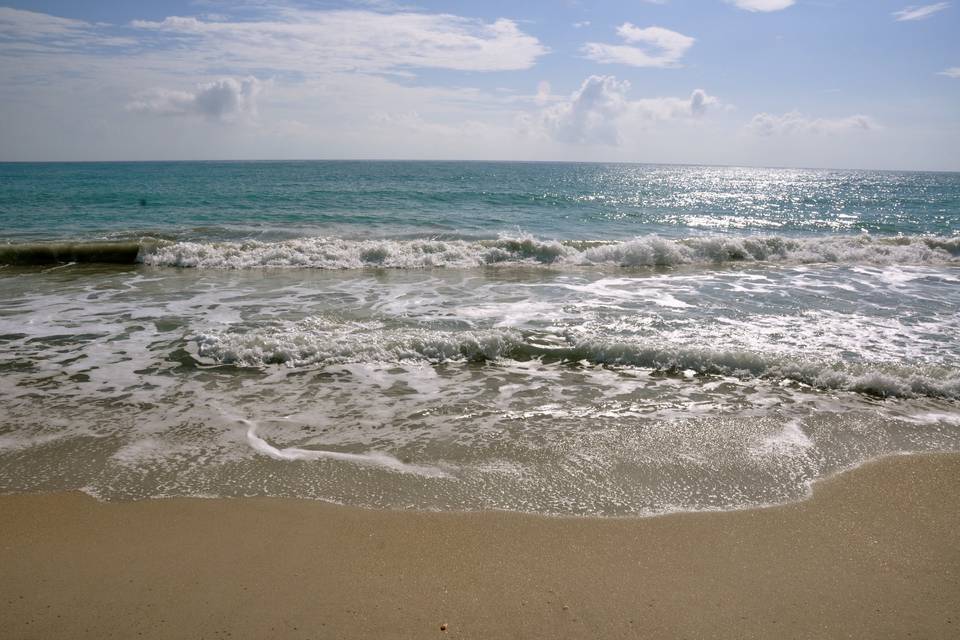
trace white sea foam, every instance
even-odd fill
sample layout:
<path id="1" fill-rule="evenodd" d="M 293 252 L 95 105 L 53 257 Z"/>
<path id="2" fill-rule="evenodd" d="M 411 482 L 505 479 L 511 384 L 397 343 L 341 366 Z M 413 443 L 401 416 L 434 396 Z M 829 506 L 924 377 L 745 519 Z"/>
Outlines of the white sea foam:
<path id="1" fill-rule="evenodd" d="M 757 454 L 766 455 L 794 455 L 810 449 L 814 444 L 810 437 L 804 432 L 801 420 L 797 419 L 792 419 L 787 421 L 779 432 L 765 438 L 754 450 Z"/>
<path id="2" fill-rule="evenodd" d="M 876 456 L 905 451 L 943 451 L 960 449 L 957 261 L 950 250 L 927 249 L 952 261 L 937 265 L 863 264 L 789 265 L 758 268 L 748 260 L 733 268 L 681 269 L 672 272 L 547 268 L 311 273 L 301 270 L 66 269 L 46 274 L 27 268 L 5 282 L 8 312 L 0 321 L 0 339 L 8 365 L 0 379 L 5 412 L 0 435 L 0 484 L 12 491 L 85 486 L 105 499 L 184 495 L 268 495 L 310 497 L 375 507 L 441 509 L 499 509 L 619 515 L 766 504 L 800 497 L 809 480 Z M 608 245 L 528 241 L 499 245 L 505 256 L 532 255 L 521 264 L 589 264 Z M 679 264 L 716 238 L 634 245 L 631 260 L 653 262 L 676 248 Z M 927 256 L 914 238 L 877 242 Z M 373 248 L 363 260 L 391 261 L 393 244 L 386 253 Z M 260 418 L 251 435 L 238 418 Z M 494 242 L 465 244 L 470 250 L 491 249 Z"/>
<path id="3" fill-rule="evenodd" d="M 850 363 L 800 359 L 794 356 L 745 350 L 651 343 L 635 338 L 596 338 L 567 336 L 564 342 L 545 342 L 537 336 L 512 329 L 492 329 L 481 331 L 446 331 L 399 327 L 390 329 L 370 324 L 329 322 L 319 318 L 254 330 L 210 332 L 197 337 L 198 354 L 217 363 L 256 367 L 279 364 L 296 368 L 353 362 L 383 362 L 420 361 L 425 363 L 542 359 L 551 361 L 576 362 L 643 368 L 678 375 L 718 375 L 792 382 L 827 390 L 852 391 L 882 397 L 927 397 L 960 398 L 960 377 L 955 370 L 921 368 L 887 363 Z"/>
<path id="4" fill-rule="evenodd" d="M 916 412 L 897 417 L 902 421 L 915 424 L 928 425 L 948 425 L 952 427 L 960 426 L 960 412 L 952 414 L 927 411 L 929 412 Z"/>
<path id="5" fill-rule="evenodd" d="M 353 362 L 419 360 L 431 362 L 456 361 L 486 361 L 503 357 L 524 344 L 519 332 L 508 330 L 449 332 L 420 329 L 385 331 L 373 323 L 329 323 L 321 318 L 311 318 L 296 323 L 260 330 L 237 332 L 216 332 L 204 334 L 197 338 L 199 354 L 221 363 L 254 366 L 269 364 L 286 364 L 290 366 Z"/>
<path id="6" fill-rule="evenodd" d="M 674 239 L 651 235 L 614 243 L 561 242 L 524 235 L 481 241 L 430 239 L 404 240 L 351 240 L 336 238 L 314 237 L 276 242 L 212 243 L 181 242 L 145 247 L 139 259 L 148 265 L 202 268 L 238 269 L 257 268 L 307 268 L 330 269 L 390 268 L 396 269 L 441 267 L 466 268 L 490 265 L 530 264 L 539 265 L 612 265 L 630 267 L 664 267 L 684 265 L 768 262 L 791 264 L 817 263 L 876 264 L 960 264 L 960 237 L 913 236 L 876 238 L 865 234 L 858 236 L 832 236 L 810 237 L 762 236 L 741 237 L 723 236 Z"/>
<path id="7" fill-rule="evenodd" d="M 382 452 L 371 452 L 359 454 L 325 450 L 307 449 L 294 447 L 276 448 L 264 439 L 257 435 L 257 425 L 251 421 L 243 420 L 248 426 L 246 435 L 249 445 L 257 452 L 277 460 L 287 461 L 306 460 L 319 460 L 323 459 L 340 461 L 369 466 L 381 467 L 397 472 L 437 478 L 446 478 L 450 476 L 444 471 L 436 467 L 410 464 Z"/>

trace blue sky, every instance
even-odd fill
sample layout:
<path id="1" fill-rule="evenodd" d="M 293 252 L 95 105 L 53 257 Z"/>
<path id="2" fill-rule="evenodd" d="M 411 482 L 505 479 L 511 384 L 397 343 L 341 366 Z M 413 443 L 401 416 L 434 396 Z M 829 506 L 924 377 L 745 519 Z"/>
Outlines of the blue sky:
<path id="1" fill-rule="evenodd" d="M 960 170 L 960 3 L 830 0 L 670 0 L 506 2 L 502 0 L 398 3 L 383 0 L 319 2 L 184 0 L 151 2 L 61 0 L 0 3 L 0 160 L 323 158 L 416 158 L 572 160 Z"/>

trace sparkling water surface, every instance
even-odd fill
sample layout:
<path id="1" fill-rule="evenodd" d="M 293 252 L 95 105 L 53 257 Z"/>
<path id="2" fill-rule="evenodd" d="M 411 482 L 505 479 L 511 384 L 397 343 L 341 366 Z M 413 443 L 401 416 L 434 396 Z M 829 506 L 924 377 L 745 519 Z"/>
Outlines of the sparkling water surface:
<path id="1" fill-rule="evenodd" d="M 0 164 L 0 240 L 108 238 L 151 233 L 184 240 L 277 239 L 310 235 L 330 235 L 349 238 L 441 235 L 490 237 L 519 229 L 542 238 L 620 240 L 651 233 L 680 236 L 698 232 L 745 231 L 785 234 L 818 232 L 932 234 L 953 234 L 960 226 L 960 174 L 944 173 L 697 167 L 620 164 L 341 161 L 337 162 L 229 162 Z"/>
<path id="2" fill-rule="evenodd" d="M 531 163 L 271 162 L 0 165 L 0 266 L 0 491 L 82 489 L 105 500 L 173 496 L 297 496 L 382 508 L 499 509 L 574 515 L 644 515 L 671 511 L 739 508 L 801 498 L 815 479 L 884 454 L 960 450 L 960 174 Z M 130 264 L 69 263 L 13 264 L 26 242 L 57 246 L 98 240 L 138 243 Z"/>

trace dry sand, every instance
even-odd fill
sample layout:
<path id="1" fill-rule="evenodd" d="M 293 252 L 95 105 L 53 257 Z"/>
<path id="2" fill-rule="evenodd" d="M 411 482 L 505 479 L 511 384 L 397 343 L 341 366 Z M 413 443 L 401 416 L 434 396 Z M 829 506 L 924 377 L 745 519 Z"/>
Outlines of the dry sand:
<path id="1" fill-rule="evenodd" d="M 798 504 L 738 512 L 676 515 L 643 519 L 559 519 L 501 513 L 455 514 L 376 512 L 306 501 L 263 499 L 229 500 L 174 499 L 126 503 L 99 503 L 81 494 L 2 496 L 0 504 L 0 637 L 16 638 L 616 638 L 960 638 L 960 455 L 888 458 L 816 485 L 814 498 Z"/>

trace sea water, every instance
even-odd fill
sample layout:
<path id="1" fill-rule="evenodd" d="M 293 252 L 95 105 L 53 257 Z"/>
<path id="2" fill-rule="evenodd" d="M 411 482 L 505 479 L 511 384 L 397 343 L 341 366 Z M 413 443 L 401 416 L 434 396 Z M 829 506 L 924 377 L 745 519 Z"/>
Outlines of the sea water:
<path id="1" fill-rule="evenodd" d="M 801 498 L 815 479 L 887 454 L 960 450 L 960 174 L 543 163 L 381 162 L 0 164 L 0 491 L 82 490 L 106 500 L 175 496 L 290 496 L 372 507 L 456 510 L 499 509 L 552 514 L 621 515 L 740 508 Z"/>

